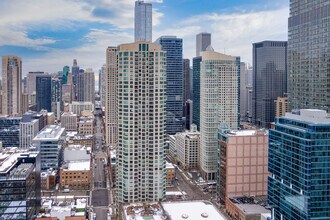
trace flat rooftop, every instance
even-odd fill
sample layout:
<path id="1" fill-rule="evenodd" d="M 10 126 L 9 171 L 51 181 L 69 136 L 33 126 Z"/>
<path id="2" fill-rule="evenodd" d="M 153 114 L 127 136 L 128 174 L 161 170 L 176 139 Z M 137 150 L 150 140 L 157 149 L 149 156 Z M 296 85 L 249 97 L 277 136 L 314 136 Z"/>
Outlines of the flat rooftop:
<path id="1" fill-rule="evenodd" d="M 265 134 L 269 133 L 265 130 L 231 130 L 228 134 L 228 136 L 253 136 L 259 134 L 257 133 L 262 134 L 267 135 Z"/>
<path id="2" fill-rule="evenodd" d="M 74 171 L 79 171 L 90 170 L 90 161 L 88 160 L 84 161 L 73 161 L 66 164 L 67 166 L 67 168 L 63 170 Z"/>
<path id="3" fill-rule="evenodd" d="M 184 219 L 191 220 L 226 220 L 227 218 L 221 214 L 215 206 L 211 203 L 207 201 L 187 201 L 183 202 L 168 202 L 162 203 L 164 209 L 167 213 L 171 219 L 176 220 L 186 220 Z"/>
<path id="4" fill-rule="evenodd" d="M 35 141 L 46 140 L 58 140 L 65 130 L 65 129 L 58 125 L 48 125 L 43 129 L 41 130 L 33 140 Z"/>
<path id="5" fill-rule="evenodd" d="M 329 125 L 330 123 L 330 117 L 327 113 L 327 112 L 323 110 L 313 109 L 301 109 L 294 113 L 286 113 L 284 118 L 286 118 L 300 121 L 312 124 Z"/>

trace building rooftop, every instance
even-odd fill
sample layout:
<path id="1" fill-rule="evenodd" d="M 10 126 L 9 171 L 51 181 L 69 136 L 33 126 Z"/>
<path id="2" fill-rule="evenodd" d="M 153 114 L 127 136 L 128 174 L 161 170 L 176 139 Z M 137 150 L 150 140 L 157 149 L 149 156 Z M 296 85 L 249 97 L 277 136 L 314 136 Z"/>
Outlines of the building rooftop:
<path id="1" fill-rule="evenodd" d="M 231 197 L 229 198 L 231 202 L 235 204 L 235 206 L 241 210 L 243 212 L 247 214 L 263 214 L 267 216 L 268 215 L 270 216 L 271 211 L 265 208 L 265 207 L 267 204 L 267 200 L 266 196 L 254 197 L 243 196 L 239 197 Z"/>
<path id="2" fill-rule="evenodd" d="M 48 140 L 58 140 L 65 130 L 65 129 L 58 125 L 47 125 L 46 127 L 41 130 L 33 140 L 35 141 Z"/>
<path id="3" fill-rule="evenodd" d="M 5 148 L 1 150 L 0 151 L 0 174 L 5 174 L 9 172 L 16 164 L 19 158 L 26 157 L 36 157 L 38 154 L 38 152 L 32 151 L 30 151 L 26 149 L 21 149 L 14 147 L 12 148 Z"/>
<path id="4" fill-rule="evenodd" d="M 260 130 L 231 130 L 228 134 L 228 136 L 253 136 L 259 134 L 267 135 L 268 133 L 268 131 L 262 129 Z"/>
<path id="5" fill-rule="evenodd" d="M 176 220 L 186 220 L 184 219 L 191 220 L 226 220 L 227 218 L 222 215 L 213 204 L 207 201 L 187 201 L 183 202 L 168 202 L 162 203 L 164 209 L 171 219 Z"/>
<path id="6" fill-rule="evenodd" d="M 89 160 L 85 160 L 83 161 L 72 161 L 67 163 L 63 165 L 63 169 L 65 170 L 72 171 L 86 171 L 90 170 L 90 162 Z"/>
<path id="7" fill-rule="evenodd" d="M 327 113 L 327 112 L 323 110 L 313 109 L 300 109 L 302 110 L 296 111 L 293 113 L 286 113 L 285 118 L 301 121 L 312 124 L 330 124 L 330 117 Z"/>
<path id="8" fill-rule="evenodd" d="M 174 169 L 175 168 L 172 163 L 166 162 L 166 168 L 169 169 Z"/>

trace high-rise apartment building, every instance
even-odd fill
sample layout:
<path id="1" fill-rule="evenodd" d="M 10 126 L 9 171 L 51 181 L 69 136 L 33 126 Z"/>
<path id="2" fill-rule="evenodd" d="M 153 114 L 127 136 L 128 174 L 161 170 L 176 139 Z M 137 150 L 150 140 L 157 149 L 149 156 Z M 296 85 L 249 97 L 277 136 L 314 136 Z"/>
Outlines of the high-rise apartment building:
<path id="1" fill-rule="evenodd" d="M 279 97 L 283 97 L 287 91 L 287 42 L 283 41 L 265 41 L 253 44 L 253 86 L 252 109 L 252 123 L 263 128 L 269 128 L 271 123 L 274 121 L 275 113 L 275 105 L 274 101 Z"/>
<path id="2" fill-rule="evenodd" d="M 215 180 L 217 169 L 217 130 L 220 125 L 225 125 L 234 130 L 239 129 L 239 74 L 240 76 L 238 58 L 215 52 L 210 50 L 202 53 L 200 84 L 200 125 L 201 139 L 200 162 L 200 168 L 202 176 L 205 180 Z"/>
<path id="3" fill-rule="evenodd" d="M 118 120 L 117 115 L 118 111 L 117 106 L 117 80 L 118 75 L 117 64 L 117 54 L 116 56 L 117 48 L 115 47 L 108 47 L 106 51 L 106 100 L 105 105 L 106 103 L 105 114 L 106 123 L 105 130 L 105 139 L 107 144 L 113 146 L 117 146 L 117 124 Z"/>
<path id="4" fill-rule="evenodd" d="M 118 156 L 117 163 L 117 200 L 119 203 L 151 201 L 159 201 L 164 198 L 166 185 L 165 176 L 165 145 L 166 133 L 165 129 L 166 123 L 166 53 L 161 50 L 161 45 L 144 41 L 135 43 L 119 45 L 117 50 L 118 58 L 118 92 L 117 96 L 118 112 L 118 148 L 117 152 Z M 126 66 L 126 61 L 133 64 Z"/>
<path id="5" fill-rule="evenodd" d="M 202 57 L 201 56 L 193 58 L 193 104 L 193 123 L 196 124 L 198 130 L 200 130 L 200 77 L 201 73 L 200 71 L 202 59 Z"/>
<path id="6" fill-rule="evenodd" d="M 95 78 L 94 73 L 92 69 L 86 69 L 86 71 L 84 73 L 84 101 L 87 102 L 92 102 L 94 105 L 95 101 Z"/>
<path id="7" fill-rule="evenodd" d="M 11 148 L 9 149 L 0 149 L 0 187 L 1 191 L 0 196 L 0 219 L 5 219 L 28 220 L 35 219 L 39 211 L 41 204 L 41 192 L 40 188 L 41 184 L 40 179 L 40 154 L 36 151 L 19 150 L 16 148 Z"/>
<path id="8" fill-rule="evenodd" d="M 135 41 L 152 41 L 152 4 L 150 3 L 144 3 L 144 1 L 139 0 L 135 2 Z"/>
<path id="9" fill-rule="evenodd" d="M 329 81 L 330 77 L 330 42 L 329 38 L 330 18 L 330 1 L 326 0 L 310 1 L 290 0 L 290 9 L 288 43 L 288 110 L 307 108 L 316 109 L 314 108 L 330 111 L 330 94 L 329 96 L 330 85 Z"/>
<path id="10" fill-rule="evenodd" d="M 167 113 L 166 120 L 166 130 L 168 135 L 172 135 L 182 131 L 183 104 L 183 59 L 182 48 L 183 46 L 182 39 L 174 36 L 163 36 L 157 39 L 155 43 L 159 43 L 162 47 L 162 50 L 166 52 L 167 60 L 166 70 L 167 76 L 167 89 L 166 112 Z"/>
<path id="11" fill-rule="evenodd" d="M 271 208 L 272 214 L 272 219 L 286 219 L 290 220 L 297 219 L 330 219 L 330 189 L 329 185 L 330 179 L 329 171 L 330 151 L 330 118 L 324 110 L 306 109 L 302 110 L 287 114 L 283 117 L 276 118 L 274 128 L 269 130 L 269 164 L 268 169 L 269 173 L 268 182 L 268 203 Z"/>
<path id="12" fill-rule="evenodd" d="M 22 77 L 22 62 L 20 57 L 14 56 L 3 56 L 2 59 L 2 115 L 11 115 L 13 116 L 22 114 L 21 110 L 22 104 L 22 87 L 21 83 Z"/>
<path id="13" fill-rule="evenodd" d="M 51 88 L 52 80 L 50 75 L 41 75 L 36 77 L 36 99 L 37 111 L 42 111 L 40 110 L 44 109 L 50 112 L 52 111 L 52 97 Z"/>
<path id="14" fill-rule="evenodd" d="M 241 130 L 237 131 L 228 129 L 224 127 L 225 128 L 219 128 L 218 133 L 218 162 L 217 185 L 217 194 L 219 201 L 223 204 L 227 203 L 228 197 L 237 196 L 267 196 L 268 162 L 268 131 L 262 130 Z"/>
<path id="15" fill-rule="evenodd" d="M 190 64 L 190 60 L 188 59 L 183 59 L 183 80 L 184 78 L 183 85 L 184 91 L 183 100 L 184 102 L 188 100 L 188 99 L 192 99 L 192 97 L 190 97 L 191 83 L 190 85 L 191 79 L 191 74 L 190 76 L 191 71 Z"/>
<path id="16" fill-rule="evenodd" d="M 206 51 L 207 47 L 211 45 L 211 35 L 212 34 L 203 32 L 196 35 L 196 57 L 197 57 L 201 56 L 201 52 Z"/>

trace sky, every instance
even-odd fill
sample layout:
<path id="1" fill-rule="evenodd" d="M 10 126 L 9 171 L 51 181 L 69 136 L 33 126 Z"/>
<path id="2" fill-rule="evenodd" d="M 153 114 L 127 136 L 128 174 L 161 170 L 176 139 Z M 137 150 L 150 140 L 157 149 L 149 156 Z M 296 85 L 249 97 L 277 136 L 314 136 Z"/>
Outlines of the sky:
<path id="1" fill-rule="evenodd" d="M 51 73 L 61 71 L 64 65 L 72 66 L 73 59 L 77 59 L 80 69 L 92 68 L 96 74 L 105 62 L 105 51 L 108 46 L 116 46 L 123 43 L 130 43 L 134 41 L 134 0 L 0 0 L 0 56 L 10 55 L 21 56 L 23 65 L 23 77 L 30 71 L 42 71 Z M 183 39 L 184 45 L 183 57 L 191 59 L 195 56 L 195 44 L 196 34 L 203 32 L 208 32 L 212 34 L 212 45 L 215 51 L 235 56 L 241 56 L 242 61 L 252 63 L 252 43 L 267 40 L 287 40 L 287 23 L 289 12 L 289 0 L 155 0 L 149 0 L 153 5 L 153 40 L 164 35 L 174 35 Z"/>

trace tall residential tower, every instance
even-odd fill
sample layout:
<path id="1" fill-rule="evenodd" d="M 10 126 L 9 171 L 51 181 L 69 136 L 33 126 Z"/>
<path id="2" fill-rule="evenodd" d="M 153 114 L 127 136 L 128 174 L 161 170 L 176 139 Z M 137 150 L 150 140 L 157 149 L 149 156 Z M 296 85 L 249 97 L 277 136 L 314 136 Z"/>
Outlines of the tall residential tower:
<path id="1" fill-rule="evenodd" d="M 117 163 L 117 202 L 122 203 L 153 201 L 159 201 L 163 199 L 165 195 L 166 180 L 165 175 L 165 140 L 166 135 L 165 131 L 166 119 L 166 53 L 162 51 L 160 45 L 147 42 L 141 42 L 119 45 L 117 50 L 118 66 L 118 92 L 117 96 L 118 114 L 118 147 L 117 152 L 118 156 Z M 125 62 L 130 62 L 130 65 L 126 65 Z"/>
<path id="2" fill-rule="evenodd" d="M 106 51 L 106 83 L 105 116 L 105 121 L 106 119 L 105 128 L 105 139 L 107 144 L 113 146 L 117 146 L 117 126 L 118 122 L 117 113 L 118 113 L 116 96 L 117 98 L 117 82 L 118 78 L 117 61 L 117 55 L 116 57 L 117 47 L 108 47 Z"/>
<path id="3" fill-rule="evenodd" d="M 233 130 L 239 129 L 239 87 L 240 63 L 238 58 L 215 52 L 210 50 L 202 53 L 200 84 L 200 126 L 201 138 L 200 161 L 200 166 L 202 177 L 206 180 L 215 180 L 217 169 L 217 147 L 218 143 L 217 136 L 217 132 L 220 125 L 228 127 Z"/>
<path id="4" fill-rule="evenodd" d="M 3 56 L 2 59 L 2 115 L 21 115 L 22 99 L 22 88 L 21 84 L 22 76 L 22 62 L 20 57 L 14 56 Z"/>

